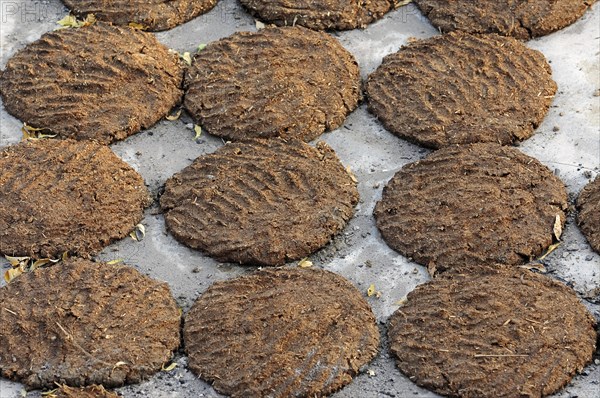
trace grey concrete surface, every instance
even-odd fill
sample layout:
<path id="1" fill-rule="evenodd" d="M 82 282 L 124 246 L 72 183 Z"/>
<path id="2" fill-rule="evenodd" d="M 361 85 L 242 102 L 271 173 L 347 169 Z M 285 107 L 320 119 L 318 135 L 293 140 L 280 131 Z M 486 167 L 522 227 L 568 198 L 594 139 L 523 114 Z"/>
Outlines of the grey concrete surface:
<path id="1" fill-rule="evenodd" d="M 344 164 L 351 167 L 358 179 L 361 198 L 355 216 L 344 231 L 323 249 L 311 256 L 315 266 L 331 270 L 349 279 L 363 292 L 372 282 L 382 294 L 381 298 L 368 297 L 379 322 L 383 337 L 380 355 L 359 375 L 352 384 L 332 396 L 338 398 L 363 397 L 437 397 L 437 395 L 414 385 L 396 369 L 385 340 L 385 322 L 397 307 L 396 303 L 415 287 L 429 279 L 425 269 L 389 249 L 379 235 L 371 214 L 384 185 L 400 167 L 423 157 L 430 152 L 396 137 L 384 130 L 363 104 L 350 115 L 342 127 L 320 137 L 335 149 Z M 596 5 L 577 23 L 552 35 L 527 42 L 528 46 L 542 51 L 550 61 L 559 90 L 547 117 L 532 138 L 521 144 L 520 149 L 550 167 L 565 182 L 572 201 L 584 185 L 600 172 L 600 6 Z M 166 231 L 163 218 L 155 204 L 145 212 L 146 238 L 139 243 L 127 238 L 108 247 L 97 257 L 101 260 L 123 259 L 126 263 L 155 278 L 168 282 L 178 302 L 186 312 L 197 297 L 213 282 L 252 272 L 252 268 L 219 263 L 176 242 Z M 192 162 L 196 157 L 213 151 L 223 144 L 219 138 L 204 135 L 196 144 L 190 118 L 185 115 L 177 121 L 162 121 L 149 129 L 111 146 L 114 151 L 142 174 L 155 197 L 167 178 Z M 427 38 L 438 33 L 412 4 L 392 12 L 366 29 L 332 34 L 357 58 L 364 78 L 379 65 L 383 56 L 395 51 L 411 38 Z M 40 1 L 16 1 L 0 0 L 0 67 L 4 67 L 11 55 L 46 32 L 57 27 L 56 22 L 68 12 L 58 0 Z M 178 51 L 193 51 L 201 43 L 208 43 L 237 31 L 256 30 L 255 22 L 235 0 L 222 0 L 212 11 L 172 30 L 155 34 L 162 43 Z M 572 286 L 582 298 L 600 286 L 600 256 L 593 252 L 577 228 L 572 214 L 568 220 L 561 246 L 546 258 L 545 263 L 550 275 Z M 125 397 L 219 397 L 214 390 L 186 369 L 186 358 L 180 353 L 175 356 L 177 367 L 169 372 L 161 372 L 143 384 L 124 387 L 117 391 Z M 600 398 L 600 361 L 596 360 L 554 398 Z M 0 147 L 14 144 L 21 139 L 21 122 L 10 116 L 0 105 Z M 20 384 L 0 379 L 0 398 L 39 397 L 40 391 L 26 393 Z M 600 318 L 600 307 L 597 297 L 584 302 L 596 318 Z M 3 272 L 9 264 L 0 261 Z"/>

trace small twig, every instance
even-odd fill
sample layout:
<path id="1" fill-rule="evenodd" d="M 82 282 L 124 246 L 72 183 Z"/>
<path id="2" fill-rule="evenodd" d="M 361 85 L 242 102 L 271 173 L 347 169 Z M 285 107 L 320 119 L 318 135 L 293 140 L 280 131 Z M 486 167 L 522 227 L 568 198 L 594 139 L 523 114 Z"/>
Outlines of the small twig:
<path id="1" fill-rule="evenodd" d="M 527 357 L 530 355 L 526 354 L 476 354 L 473 356 L 477 358 L 480 357 Z"/>
<path id="2" fill-rule="evenodd" d="M 3 309 L 12 314 L 16 316 L 18 316 L 18 314 L 11 310 L 7 308 L 2 307 L 4 308 Z"/>
<path id="3" fill-rule="evenodd" d="M 536 321 L 531 319 L 525 318 L 525 320 L 530 322 L 539 324 L 543 324 L 542 322 Z"/>
<path id="4" fill-rule="evenodd" d="M 112 366 L 112 364 L 106 362 L 99 359 L 95 357 L 87 351 L 75 341 L 72 335 L 68 332 L 66 330 L 61 324 L 55 321 L 57 325 L 66 336 L 68 341 L 69 341 L 77 348 L 83 353 L 91 359 L 101 363 L 108 366 Z"/>

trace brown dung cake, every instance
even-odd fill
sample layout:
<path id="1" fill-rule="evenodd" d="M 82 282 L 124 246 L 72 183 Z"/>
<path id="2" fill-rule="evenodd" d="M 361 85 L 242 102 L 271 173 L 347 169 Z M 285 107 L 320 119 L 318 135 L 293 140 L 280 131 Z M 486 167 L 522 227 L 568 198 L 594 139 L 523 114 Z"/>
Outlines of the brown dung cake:
<path id="1" fill-rule="evenodd" d="M 595 320 L 581 303 L 573 291 L 562 284 L 547 277 L 522 269 L 497 268 L 489 272 L 460 274 L 439 278 L 418 287 L 408 295 L 408 302 L 390 317 L 388 332 L 391 352 L 396 356 L 398 368 L 416 384 L 446 396 L 470 398 L 481 397 L 542 397 L 553 393 L 565 385 L 592 360 L 596 341 Z"/>
<path id="2" fill-rule="evenodd" d="M 0 149 L 0 250 L 1 254 L 13 256 L 29 256 L 33 258 L 60 257 L 65 252 L 81 256 L 88 256 L 96 253 L 115 240 L 125 237 L 143 217 L 143 209 L 150 203 L 149 194 L 141 176 L 107 147 L 90 141 L 49 140 L 29 141 Z"/>
<path id="3" fill-rule="evenodd" d="M 0 313 L 0 369 L 3 377 L 23 383 L 31 388 L 51 388 L 56 383 L 78 386 L 101 384 L 108 387 L 120 386 L 126 383 L 135 383 L 160 370 L 164 363 L 170 360 L 172 353 L 180 344 L 180 313 L 167 284 L 155 281 L 126 266 L 94 263 L 87 260 L 72 259 L 48 268 L 42 268 L 22 275 L 0 290 L 0 299 L 3 309 Z"/>
<path id="4" fill-rule="evenodd" d="M 497 0 L 493 1 L 485 0 L 415 0 L 416 4 L 435 26 L 443 32 L 458 30 L 474 33 L 496 33 L 507 36 L 512 36 L 522 40 L 545 35 L 561 29 L 571 24 L 584 14 L 587 9 L 596 0 Z"/>
<path id="5" fill-rule="evenodd" d="M 370 111 L 376 115 L 387 130 L 398 136 L 427 147 L 438 148 L 450 145 L 480 142 L 496 142 L 506 145 L 521 141 L 531 136 L 546 114 L 557 88 L 551 76 L 551 69 L 542 53 L 528 48 L 517 40 L 496 35 L 473 35 L 461 33 L 453 33 L 411 43 L 393 54 L 386 56 L 378 69 L 370 75 L 366 87 Z"/>
<path id="6" fill-rule="evenodd" d="M 146 29 L 153 31 L 167 30 L 186 22 L 212 9 L 216 4 L 218 0 L 92 0 L 63 0 L 66 6 L 70 8 L 74 14 L 84 17 L 88 14 L 93 14 L 99 19 L 119 25 L 127 25 L 133 22 L 142 25 Z"/>
<path id="7" fill-rule="evenodd" d="M 600 177 L 596 177 L 594 181 L 590 183 L 583 189 L 578 198 L 577 205 L 579 211 L 578 218 L 578 224 L 591 246 L 596 252 L 600 253 Z"/>
<path id="8" fill-rule="evenodd" d="M 65 385 L 61 385 L 58 389 L 50 393 L 46 393 L 45 398 L 119 398 L 119 395 L 113 392 L 108 391 L 102 386 L 94 385 L 86 387 L 70 387 Z"/>
<path id="9" fill-rule="evenodd" d="M 432 273 L 460 266 L 490 263 L 521 264 L 540 256 L 553 241 L 556 229 L 562 230 L 566 219 L 564 211 L 567 207 L 567 194 L 563 183 L 538 161 L 513 148 L 487 143 L 440 149 L 422 160 L 407 165 L 397 172 L 384 189 L 382 200 L 376 204 L 374 214 L 381 234 L 390 247 L 428 267 Z"/>
<path id="10" fill-rule="evenodd" d="M 212 134 L 232 140 L 256 137 L 270 137 L 279 136 L 310 141 L 325 131 L 339 127 L 350 112 L 356 108 L 360 97 L 360 75 L 355 59 L 337 40 L 323 32 L 316 32 L 300 27 L 262 29 L 258 32 L 241 32 L 210 44 L 195 56 L 194 64 L 187 72 L 184 106 L 196 120 Z"/>
<path id="11" fill-rule="evenodd" d="M 187 315 L 184 328 L 184 340 L 191 370 L 210 383 L 218 392 L 234 397 L 321 397 L 333 392 L 348 384 L 361 368 L 374 358 L 378 351 L 379 333 L 373 313 L 359 291 L 349 282 L 340 276 L 325 270 L 293 268 L 267 269 L 251 275 L 213 284 L 197 301 Z"/>
<path id="12" fill-rule="evenodd" d="M 169 231 L 182 243 L 205 252 L 221 261 L 263 265 L 280 265 L 306 256 L 323 246 L 344 227 L 353 214 L 358 198 L 356 185 L 331 148 L 320 141 L 315 149 L 301 141 L 276 138 L 268 140 L 253 140 L 243 143 L 229 143 L 212 154 L 200 157 L 189 166 L 167 181 L 161 204 Z"/>
<path id="13" fill-rule="evenodd" d="M 8 62 L 0 80 L 0 93 L 7 111 L 31 126 L 44 129 L 45 134 L 58 134 L 60 138 L 93 139 L 105 144 L 120 140 L 151 126 L 168 113 L 171 108 L 181 100 L 182 92 L 183 69 L 177 55 L 169 52 L 152 34 L 125 27 L 118 27 L 98 22 L 91 25 L 73 29 L 62 29 L 44 34 L 41 38 L 15 54 Z"/>
<path id="14" fill-rule="evenodd" d="M 392 0 L 368 0 L 364 1 L 354 0 L 319 0 L 315 1 L 303 0 L 240 0 L 250 13 L 262 20 L 281 26 L 290 26 L 299 25 L 318 30 L 344 30 L 360 28 L 364 28 L 369 24 L 381 18 L 389 11 L 394 9 L 396 1 Z"/>

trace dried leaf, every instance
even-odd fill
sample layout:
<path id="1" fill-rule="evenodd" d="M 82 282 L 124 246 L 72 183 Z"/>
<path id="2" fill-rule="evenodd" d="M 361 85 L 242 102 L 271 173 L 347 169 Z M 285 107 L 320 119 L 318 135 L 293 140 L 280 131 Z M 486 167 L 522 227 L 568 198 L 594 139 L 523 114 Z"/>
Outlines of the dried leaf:
<path id="1" fill-rule="evenodd" d="M 12 268 L 6 271 L 4 275 L 4 278 L 7 283 L 9 283 L 24 272 L 24 270 L 20 267 L 16 267 L 18 268 Z"/>
<path id="2" fill-rule="evenodd" d="M 124 260 L 122 258 L 118 258 L 107 262 L 106 264 L 110 265 L 119 264 L 117 263 L 122 263 Z"/>
<path id="3" fill-rule="evenodd" d="M 148 26 L 144 25 L 140 23 L 135 22 L 131 22 L 127 25 L 130 27 L 137 30 L 141 30 L 144 31 L 148 29 Z"/>
<path id="4" fill-rule="evenodd" d="M 163 364 L 162 369 L 163 371 L 168 372 L 176 368 L 177 367 L 177 363 L 174 362 L 172 363 L 166 367 Z"/>
<path id="5" fill-rule="evenodd" d="M 370 297 L 374 295 L 376 293 L 375 286 L 374 284 L 370 284 L 370 285 L 367 290 L 367 296 Z"/>
<path id="6" fill-rule="evenodd" d="M 409 4 L 412 3 L 413 0 L 400 0 L 394 4 L 394 8 L 398 8 Z"/>
<path id="7" fill-rule="evenodd" d="M 11 266 L 16 267 L 23 266 L 27 264 L 31 258 L 29 257 L 19 257 L 5 256 L 6 260 L 8 260 L 11 265 Z"/>
<path id="8" fill-rule="evenodd" d="M 29 271 L 33 271 L 38 268 L 51 262 L 52 261 L 48 258 L 42 258 L 44 259 L 39 259 L 33 262 L 30 267 L 29 270 Z"/>
<path id="9" fill-rule="evenodd" d="M 313 266 L 313 265 L 312 261 L 311 261 L 306 258 L 305 258 L 301 260 L 300 260 L 298 264 L 299 267 L 304 268 L 308 268 Z"/>
<path id="10" fill-rule="evenodd" d="M 44 134 L 39 131 L 49 130 L 46 128 L 35 128 L 24 123 L 21 129 L 23 136 L 22 140 L 36 140 L 48 138 L 53 138 L 57 136 L 57 134 Z"/>
<path id="11" fill-rule="evenodd" d="M 189 52 L 184 52 L 184 53 L 180 55 L 181 59 L 188 65 L 191 66 L 192 64 L 192 60 L 191 56 Z"/>
<path id="12" fill-rule="evenodd" d="M 531 270 L 533 269 L 538 271 L 542 273 L 547 273 L 547 270 L 543 264 L 539 263 L 530 263 L 528 264 L 519 266 L 519 268 L 528 269 L 526 270 Z"/>
<path id="13" fill-rule="evenodd" d="M 57 22 L 62 27 L 58 29 L 71 28 L 78 28 L 90 25 L 96 22 L 95 14 L 88 14 L 84 20 L 79 20 L 74 16 L 69 14 Z"/>
<path id="14" fill-rule="evenodd" d="M 197 143 L 202 134 L 202 130 L 201 126 L 197 125 L 194 125 L 194 129 L 195 135 L 194 139 Z"/>
<path id="15" fill-rule="evenodd" d="M 129 365 L 127 363 L 123 361 L 121 361 L 117 362 L 113 367 L 113 370 L 119 367 L 125 366 Z"/>
<path id="16" fill-rule="evenodd" d="M 261 30 L 265 28 L 265 24 L 262 22 L 257 20 L 256 19 L 255 24 L 257 30 Z"/>
<path id="17" fill-rule="evenodd" d="M 560 238 L 562 234 L 562 224 L 560 215 L 557 214 L 555 218 L 555 220 L 553 228 L 553 232 L 556 239 L 560 241 Z"/>
<path id="18" fill-rule="evenodd" d="M 207 45 L 208 44 L 203 43 L 199 45 L 197 49 L 197 52 L 199 52 L 205 49 Z"/>
<path id="19" fill-rule="evenodd" d="M 130 237 L 134 240 L 139 242 L 140 241 L 145 237 L 145 226 L 142 224 L 137 224 L 134 230 L 130 233 Z"/>
<path id="20" fill-rule="evenodd" d="M 54 389 L 49 391 L 43 392 L 42 391 L 41 396 L 47 398 L 56 398 L 56 393 L 58 390 L 59 389 Z"/>
<path id="21" fill-rule="evenodd" d="M 558 248 L 561 244 L 561 242 L 559 242 L 555 244 L 549 246 L 547 250 L 538 260 L 541 261 L 545 259 L 548 255 Z"/>
<path id="22" fill-rule="evenodd" d="M 408 303 L 408 299 L 407 296 L 405 296 L 399 300 L 395 302 L 396 305 L 401 306 L 406 305 L 404 304 Z"/>
<path id="23" fill-rule="evenodd" d="M 351 179 L 354 183 L 358 183 L 358 181 L 351 169 L 349 165 L 347 168 L 346 166 L 346 171 L 350 177 Z"/>
<path id="24" fill-rule="evenodd" d="M 167 115 L 166 118 L 167 120 L 172 121 L 178 120 L 180 118 L 182 111 L 182 109 L 179 109 L 177 112 L 171 115 Z"/>
<path id="25" fill-rule="evenodd" d="M 367 373 L 369 377 L 374 377 L 376 374 L 374 370 L 369 369 L 368 368 Z"/>

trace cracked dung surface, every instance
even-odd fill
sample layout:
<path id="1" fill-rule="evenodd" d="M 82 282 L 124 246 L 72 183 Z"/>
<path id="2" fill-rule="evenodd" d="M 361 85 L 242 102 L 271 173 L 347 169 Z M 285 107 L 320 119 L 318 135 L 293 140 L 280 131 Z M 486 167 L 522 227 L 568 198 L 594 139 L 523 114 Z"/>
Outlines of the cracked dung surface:
<path id="1" fill-rule="evenodd" d="M 298 138 L 308 142 L 324 132 L 341 126 L 348 114 L 355 109 L 360 98 L 360 75 L 355 59 L 338 41 L 326 33 L 312 31 L 301 27 L 266 28 L 258 32 L 241 32 L 212 43 L 196 55 L 193 66 L 189 69 L 186 78 L 185 108 L 209 133 L 232 140 L 256 137 L 271 137 Z"/>
<path id="2" fill-rule="evenodd" d="M 74 14 L 84 17 L 88 14 L 93 14 L 99 19 L 119 25 L 127 25 L 133 22 L 140 24 L 151 31 L 168 30 L 212 9 L 216 4 L 218 0 L 110 0 L 63 0 L 66 6 L 70 8 Z"/>
<path id="3" fill-rule="evenodd" d="M 77 386 L 100 384 L 113 388 L 128 383 L 137 383 L 156 372 L 171 358 L 172 352 L 180 345 L 180 313 L 167 284 L 155 281 L 128 266 L 97 263 L 79 259 L 71 259 L 48 268 L 41 268 L 22 275 L 0 289 L 0 301 L 3 306 L 0 317 L 0 369 L 3 377 L 19 381 L 31 388 L 53 388 L 55 383 Z"/>
<path id="4" fill-rule="evenodd" d="M 150 202 L 148 191 L 141 176 L 130 166 L 119 158 L 107 147 L 94 142 L 85 141 L 47 139 L 36 141 L 28 141 L 0 149 L 0 249 L 0 253 L 12 256 L 48 257 L 59 258 L 66 252 L 80 256 L 89 256 L 97 253 L 113 241 L 125 237 L 143 217 L 143 210 Z"/>
<path id="5" fill-rule="evenodd" d="M 169 179 L 160 201 L 168 230 L 182 243 L 205 252 L 221 261 L 263 265 L 278 265 L 307 256 L 324 245 L 344 227 L 353 214 L 358 198 L 356 184 L 340 162 L 333 150 L 325 143 L 319 142 L 315 148 L 301 141 L 275 138 L 227 144 L 214 153 L 197 158 L 192 164 Z"/>
<path id="6" fill-rule="evenodd" d="M 495 142 L 503 144 L 512 144 L 529 138 L 545 116 L 558 86 L 552 79 L 550 67 L 542 53 L 528 48 L 517 40 L 496 35 L 472 35 L 458 32 L 410 43 L 395 53 L 385 57 L 380 67 L 369 76 L 366 87 L 370 111 L 376 115 L 387 130 L 405 139 L 427 147 L 438 148 L 449 145 L 479 142 Z"/>
<path id="7" fill-rule="evenodd" d="M 579 211 L 578 216 L 578 225 L 586 237 L 589 243 L 595 251 L 600 253 L 600 177 L 596 177 L 594 181 L 587 184 L 581 192 L 577 201 L 577 207 Z"/>
<path id="8" fill-rule="evenodd" d="M 345 30 L 359 28 L 364 28 L 369 24 L 379 19 L 389 11 L 394 9 L 395 1 L 391 0 L 319 0 L 315 1 L 301 0 L 240 0 L 250 13 L 260 19 L 281 26 L 290 26 L 299 25 L 318 30 Z"/>
<path id="9" fill-rule="evenodd" d="M 417 262 L 429 267 L 431 273 L 465 265 L 496 263 L 518 265 L 540 256 L 553 242 L 553 230 L 557 216 L 562 230 L 566 220 L 567 194 L 563 183 L 544 165 L 514 148 L 487 143 L 455 147 L 447 147 L 434 152 L 422 160 L 407 165 L 397 172 L 384 189 L 381 201 L 377 203 L 374 213 L 379 230 L 389 246 Z"/>
<path id="10" fill-rule="evenodd" d="M 373 359 L 378 351 L 379 333 L 374 316 L 362 295 L 349 281 L 334 273 L 318 269 L 281 268 L 262 270 L 252 275 L 215 283 L 198 299 L 186 317 L 184 332 L 184 339 L 191 369 L 202 378 L 212 383 L 215 390 L 233 397 L 267 396 L 272 397 L 305 397 L 324 396 L 350 383 L 361 367 Z"/>
<path id="11" fill-rule="evenodd" d="M 31 126 L 44 129 L 44 133 L 58 134 L 61 138 L 91 139 L 107 144 L 127 137 L 153 125 L 164 116 L 181 100 L 182 92 L 183 69 L 177 55 L 169 52 L 152 34 L 125 27 L 119 27 L 98 22 L 81 28 L 63 29 L 47 33 L 15 54 L 8 62 L 0 78 L 0 93 L 7 111 Z"/>
<path id="12" fill-rule="evenodd" d="M 571 289 L 552 279 L 523 269 L 489 268 L 476 271 L 468 270 L 464 273 L 456 272 L 419 286 L 407 296 L 408 302 L 390 317 L 388 332 L 391 352 L 395 355 L 398 368 L 417 384 L 446 396 L 470 398 L 481 397 L 542 397 L 556 392 L 570 381 L 573 376 L 591 362 L 596 343 L 595 320 Z"/>
<path id="13" fill-rule="evenodd" d="M 495 1 L 481 0 L 415 0 L 416 4 L 432 23 L 443 32 L 458 30 L 474 33 L 496 33 L 506 36 L 511 36 L 523 40 L 528 40 L 534 37 L 543 36 L 570 25 L 583 15 L 588 8 L 596 0 L 499 0 Z"/>

